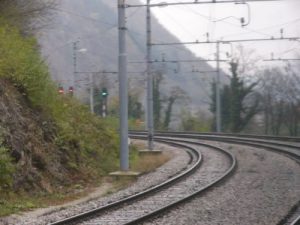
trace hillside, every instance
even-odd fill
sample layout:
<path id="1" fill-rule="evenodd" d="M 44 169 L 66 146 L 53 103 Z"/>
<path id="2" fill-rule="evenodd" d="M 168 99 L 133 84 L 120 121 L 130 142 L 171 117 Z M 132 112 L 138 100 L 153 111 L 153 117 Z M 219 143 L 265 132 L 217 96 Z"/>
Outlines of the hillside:
<path id="1" fill-rule="evenodd" d="M 35 38 L 29 35 L 25 35 L 18 26 L 14 26 L 10 21 L 0 16 L 0 47 L 1 51 L 0 60 L 0 200 L 0 216 L 20 210 L 24 208 L 36 207 L 35 203 L 39 198 L 47 196 L 51 193 L 59 196 L 75 186 L 87 185 L 94 182 L 100 182 L 103 175 L 118 168 L 118 137 L 114 127 L 99 118 L 90 114 L 87 108 L 73 98 L 68 95 L 58 95 L 56 85 L 51 81 L 48 70 L 40 56 Z M 34 199 L 28 196 L 35 196 Z"/>
<path id="2" fill-rule="evenodd" d="M 54 22 L 50 29 L 44 31 L 39 38 L 43 54 L 45 56 L 50 67 L 53 79 L 67 89 L 70 86 L 73 74 L 73 61 L 72 42 L 79 40 L 78 49 L 84 48 L 88 50 L 84 53 L 77 53 L 77 71 L 117 71 L 118 50 L 117 31 L 117 10 L 115 1 L 97 0 L 84 1 L 80 0 L 60 0 L 54 18 Z M 165 80 L 163 86 L 164 93 L 168 93 L 171 87 L 178 86 L 186 92 L 190 98 L 190 104 L 191 108 L 196 109 L 202 108 L 207 109 L 208 105 L 202 102 L 208 101 L 210 89 L 210 83 L 215 73 L 201 74 L 192 72 L 193 64 L 197 70 L 208 71 L 215 70 L 207 64 L 203 62 L 198 63 L 169 63 L 164 65 L 160 63 L 155 63 L 155 70 L 162 71 L 165 75 Z M 127 10 L 128 34 L 128 55 L 129 61 L 144 61 L 145 57 L 145 8 Z M 189 50 L 182 46 L 161 46 L 159 47 L 153 47 L 153 59 L 161 60 L 163 54 L 166 60 L 191 59 L 197 59 Z M 141 100 L 144 102 L 145 81 L 145 65 L 129 63 L 128 68 L 129 73 L 130 87 L 139 89 L 142 94 Z M 161 26 L 153 16 L 152 20 L 153 32 L 153 41 L 178 42 L 178 40 Z M 94 85 L 101 86 L 105 75 L 109 81 L 107 85 L 111 94 L 117 96 L 117 76 L 113 74 L 103 74 L 99 73 L 95 78 Z M 87 102 L 86 92 L 89 86 L 88 74 L 80 74 L 77 80 L 77 92 L 80 98 Z M 131 0 L 130 4 L 139 3 L 137 0 Z"/>
<path id="3" fill-rule="evenodd" d="M 62 150 L 55 145 L 55 139 L 57 135 L 56 127 L 53 122 L 47 118 L 43 118 L 42 114 L 30 107 L 30 103 L 26 97 L 19 92 L 12 82 L 6 79 L 0 79 L 0 117 L 1 137 L 5 146 L 10 149 L 10 154 L 16 164 L 16 171 L 13 184 L 15 190 L 22 189 L 26 191 L 35 190 L 52 190 L 52 184 L 50 184 L 50 180 L 62 183 L 71 181 L 70 177 L 67 172 L 67 166 L 62 163 L 67 155 L 64 155 Z"/>

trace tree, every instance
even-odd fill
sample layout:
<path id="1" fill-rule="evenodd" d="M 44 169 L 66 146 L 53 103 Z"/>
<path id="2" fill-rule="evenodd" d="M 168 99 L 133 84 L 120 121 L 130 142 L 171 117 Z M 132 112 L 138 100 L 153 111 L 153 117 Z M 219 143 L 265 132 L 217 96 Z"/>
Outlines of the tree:
<path id="1" fill-rule="evenodd" d="M 265 134 L 269 134 L 278 135 L 282 134 L 295 136 L 298 135 L 298 129 L 300 118 L 299 119 L 300 111 L 299 113 L 300 105 L 300 98 L 299 94 L 300 90 L 300 79 L 296 72 L 292 69 L 290 65 L 288 65 L 283 68 L 285 69 L 275 68 L 267 69 L 263 71 L 262 75 L 262 79 L 261 86 L 259 90 L 262 99 L 263 119 L 265 130 L 264 129 Z"/>
<path id="2" fill-rule="evenodd" d="M 158 72 L 156 72 L 153 78 L 153 109 L 154 123 L 154 127 L 157 129 L 161 128 L 161 110 L 162 106 L 161 93 L 160 87 L 163 80 L 163 76 L 162 73 Z"/>
<path id="3" fill-rule="evenodd" d="M 259 82 L 250 82 L 246 85 L 243 79 L 239 76 L 238 72 L 239 62 L 237 61 L 233 61 L 230 63 L 230 67 L 232 75 L 229 85 L 224 85 L 221 91 L 221 101 L 222 109 L 221 113 L 222 125 L 222 129 L 225 131 L 235 132 L 239 132 L 243 130 L 248 124 L 253 117 L 258 113 L 259 109 L 259 99 L 257 95 L 254 90 L 258 83 Z M 212 99 L 212 103 L 210 109 L 213 114 L 215 114 L 216 105 L 215 98 L 215 82 L 212 86 L 213 90 Z"/>
<path id="4" fill-rule="evenodd" d="M 37 30 L 45 26 L 49 21 L 49 17 L 51 14 L 51 9 L 55 9 L 56 1 L 57 0 L 0 0 L 0 17 L 8 19 L 13 25 L 17 26 L 22 29 L 24 33 L 32 33 Z"/>
<path id="5" fill-rule="evenodd" d="M 143 115 L 142 105 L 140 101 L 139 100 L 139 95 L 137 93 L 129 92 L 128 101 L 128 117 L 134 119 L 141 119 Z"/>
<path id="6" fill-rule="evenodd" d="M 170 124 L 175 102 L 178 101 L 184 101 L 188 98 L 187 97 L 186 93 L 179 87 L 172 87 L 170 90 L 169 95 L 168 93 L 164 93 L 162 94 L 161 90 L 161 86 L 164 79 L 163 74 L 159 71 L 157 71 L 154 77 L 153 82 L 153 105 L 154 125 L 155 129 L 168 129 Z"/>
<path id="7" fill-rule="evenodd" d="M 186 99 L 186 93 L 179 87 L 173 87 L 171 90 L 169 97 L 167 97 L 167 104 L 165 112 L 165 116 L 163 126 L 164 129 L 168 129 L 171 121 L 172 111 L 175 101 L 182 100 Z"/>

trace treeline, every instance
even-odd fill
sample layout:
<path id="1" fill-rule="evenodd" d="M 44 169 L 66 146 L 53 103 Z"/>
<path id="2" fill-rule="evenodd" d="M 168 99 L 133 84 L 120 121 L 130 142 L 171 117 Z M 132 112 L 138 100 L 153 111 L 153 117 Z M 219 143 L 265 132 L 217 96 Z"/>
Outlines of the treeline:
<path id="1" fill-rule="evenodd" d="M 238 62 L 230 62 L 231 73 L 230 84 L 222 86 L 221 93 L 221 109 L 222 131 L 235 133 L 242 132 L 246 132 L 271 135 L 286 135 L 295 136 L 299 135 L 300 109 L 300 76 L 297 70 L 300 66 L 295 64 L 292 66 L 289 64 L 281 68 L 279 67 L 268 68 L 261 71 L 256 71 L 255 77 L 248 77 L 238 73 L 238 67 L 240 66 Z M 212 86 L 212 98 L 211 111 L 215 117 L 215 109 L 216 105 L 215 96 L 215 82 Z M 215 125 L 214 123 L 213 130 Z"/>

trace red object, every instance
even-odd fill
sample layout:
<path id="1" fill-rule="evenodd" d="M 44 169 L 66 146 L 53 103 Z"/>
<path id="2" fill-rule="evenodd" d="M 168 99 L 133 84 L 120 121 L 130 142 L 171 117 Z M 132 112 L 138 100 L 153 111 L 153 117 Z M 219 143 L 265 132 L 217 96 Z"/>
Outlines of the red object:
<path id="1" fill-rule="evenodd" d="M 59 87 L 58 92 L 60 94 L 64 94 L 64 90 L 63 87 Z"/>
<path id="2" fill-rule="evenodd" d="M 69 88 L 69 93 L 73 94 L 74 90 L 74 89 L 71 85 Z"/>

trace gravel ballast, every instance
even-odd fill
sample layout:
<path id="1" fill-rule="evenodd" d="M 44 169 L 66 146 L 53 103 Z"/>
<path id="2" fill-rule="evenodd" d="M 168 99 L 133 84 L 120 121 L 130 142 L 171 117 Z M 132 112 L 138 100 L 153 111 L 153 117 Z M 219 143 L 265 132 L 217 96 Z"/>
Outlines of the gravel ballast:
<path id="1" fill-rule="evenodd" d="M 196 224 L 207 225 L 215 225 L 219 224 L 226 225 L 276 225 L 287 215 L 291 207 L 299 201 L 300 197 L 300 165 L 291 159 L 275 153 L 257 148 L 225 144 L 218 144 L 219 147 L 225 148 L 232 152 L 236 156 L 238 163 L 238 167 L 235 174 L 227 182 L 204 195 L 189 202 L 176 209 L 171 211 L 161 218 L 158 218 L 144 224 L 181 225 L 192 225 Z"/>
<path id="2" fill-rule="evenodd" d="M 212 142 L 205 143 L 213 144 L 230 151 L 237 157 L 238 167 L 235 174 L 227 181 L 216 187 L 212 190 L 182 205 L 174 210 L 170 211 L 163 216 L 144 224 L 181 225 L 192 225 L 196 224 L 207 225 L 277 225 L 279 221 L 287 215 L 291 207 L 299 201 L 300 191 L 300 165 L 291 159 L 278 154 L 261 149 L 250 147 Z M 47 210 L 42 213 L 38 213 L 32 212 L 21 215 L 13 216 L 0 220 L 0 224 L 14 224 L 21 225 L 37 224 L 41 225 L 73 215 L 79 212 L 89 210 L 94 208 L 125 197 L 133 193 L 135 193 L 157 184 L 185 168 L 189 158 L 186 153 L 175 148 L 159 144 L 157 149 L 172 151 L 174 156 L 170 161 L 152 173 L 141 176 L 133 185 L 123 190 L 108 196 L 96 198 L 78 204 L 74 204 L 62 210 L 65 206 Z"/>

